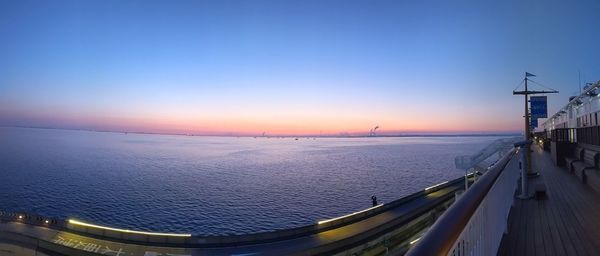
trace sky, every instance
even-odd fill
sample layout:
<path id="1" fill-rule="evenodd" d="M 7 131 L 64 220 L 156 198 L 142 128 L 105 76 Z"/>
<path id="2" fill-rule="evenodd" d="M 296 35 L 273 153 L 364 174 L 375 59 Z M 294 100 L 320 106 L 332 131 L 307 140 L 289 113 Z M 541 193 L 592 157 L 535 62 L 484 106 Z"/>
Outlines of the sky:
<path id="1" fill-rule="evenodd" d="M 520 132 L 523 128 L 523 97 L 511 95 L 527 72 L 535 74 L 534 81 L 561 92 L 549 97 L 549 116 L 567 103 L 568 97 L 579 92 L 579 83 L 600 81 L 600 1 L 424 1 L 420 0 L 368 1 L 285 1 L 229 1 L 131 1 L 127 0 L 45 1 L 18 1 L 0 0 L 0 125 L 79 129 L 220 135 L 254 135 L 263 133 L 277 135 L 322 134 L 364 134 L 378 124 L 381 134 L 410 133 L 479 133 Z"/>

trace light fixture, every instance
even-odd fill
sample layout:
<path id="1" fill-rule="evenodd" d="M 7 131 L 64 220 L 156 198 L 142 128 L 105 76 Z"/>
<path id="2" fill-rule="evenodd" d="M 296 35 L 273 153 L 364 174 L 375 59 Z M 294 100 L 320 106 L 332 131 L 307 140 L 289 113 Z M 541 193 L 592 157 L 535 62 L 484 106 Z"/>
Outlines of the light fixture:
<path id="1" fill-rule="evenodd" d="M 71 219 L 69 219 L 68 222 L 70 224 L 76 225 L 93 228 L 108 230 L 126 233 L 130 233 L 146 235 L 163 236 L 184 237 L 191 237 L 191 234 L 180 234 L 162 233 L 146 232 L 140 231 L 136 231 L 124 229 L 114 228 L 97 225 L 86 223 L 79 221 Z"/>
<path id="2" fill-rule="evenodd" d="M 410 245 L 412 245 L 421 239 L 421 237 L 418 238 L 410 242 Z"/>
<path id="3" fill-rule="evenodd" d="M 448 183 L 448 181 L 443 181 L 445 182 L 442 182 L 438 184 L 428 187 L 424 189 L 426 191 L 437 187 Z"/>
<path id="4" fill-rule="evenodd" d="M 384 205 L 383 203 L 366 209 L 349 214 L 342 216 L 326 220 L 318 221 L 318 225 L 328 223 L 333 221 L 341 219 L 355 215 L 366 212 L 367 211 L 383 206 Z"/>

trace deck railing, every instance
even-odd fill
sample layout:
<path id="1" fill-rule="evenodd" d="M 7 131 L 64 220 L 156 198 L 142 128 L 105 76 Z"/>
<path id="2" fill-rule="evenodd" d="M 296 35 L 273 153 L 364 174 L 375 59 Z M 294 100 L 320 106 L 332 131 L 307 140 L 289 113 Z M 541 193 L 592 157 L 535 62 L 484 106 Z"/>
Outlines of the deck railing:
<path id="1" fill-rule="evenodd" d="M 574 143 L 578 141 L 578 133 L 577 129 L 573 128 L 558 128 L 551 131 L 551 140 L 554 142 L 569 142 Z"/>
<path id="2" fill-rule="evenodd" d="M 551 131 L 551 140 L 555 142 L 560 142 L 581 143 L 593 145 L 600 145 L 600 126 L 587 126 L 589 127 L 571 128 L 558 128 Z"/>
<path id="3" fill-rule="evenodd" d="M 576 133 L 577 141 L 575 142 L 582 143 L 593 145 L 600 145 L 600 126 L 588 126 L 590 127 L 585 127 L 577 128 Z"/>
<path id="4" fill-rule="evenodd" d="M 506 154 L 475 183 L 441 216 L 431 228 L 415 245 L 408 253 L 408 255 L 495 255 L 499 247 L 502 236 L 507 231 L 508 215 L 514 199 L 519 173 L 519 168 L 504 168 L 513 157 L 515 153 L 514 149 Z"/>

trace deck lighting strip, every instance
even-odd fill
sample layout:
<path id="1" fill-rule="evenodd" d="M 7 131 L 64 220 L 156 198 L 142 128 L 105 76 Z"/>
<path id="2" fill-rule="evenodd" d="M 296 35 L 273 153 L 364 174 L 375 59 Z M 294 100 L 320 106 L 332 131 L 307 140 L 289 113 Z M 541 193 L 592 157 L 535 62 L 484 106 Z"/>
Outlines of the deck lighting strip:
<path id="1" fill-rule="evenodd" d="M 424 189 L 426 191 L 437 187 L 448 183 L 450 181 L 445 181 L 443 182 L 442 182 L 438 184 L 428 187 Z"/>
<path id="2" fill-rule="evenodd" d="M 318 225 L 323 224 L 330 222 L 348 217 L 362 213 L 382 206 L 384 205 L 383 203 L 363 210 L 362 210 L 342 216 L 326 220 L 318 221 Z"/>
<path id="3" fill-rule="evenodd" d="M 410 245 L 412 245 L 417 242 L 422 238 L 420 237 L 410 242 Z"/>
<path id="4" fill-rule="evenodd" d="M 140 231 L 136 231 L 124 229 L 114 228 L 97 225 L 86 223 L 79 221 L 71 219 L 68 220 L 69 224 L 78 225 L 86 227 L 90 227 L 95 228 L 107 230 L 120 232 L 137 234 L 148 235 L 163 236 L 184 237 L 190 237 L 193 235 L 189 234 L 178 234 L 162 233 L 146 232 Z"/>

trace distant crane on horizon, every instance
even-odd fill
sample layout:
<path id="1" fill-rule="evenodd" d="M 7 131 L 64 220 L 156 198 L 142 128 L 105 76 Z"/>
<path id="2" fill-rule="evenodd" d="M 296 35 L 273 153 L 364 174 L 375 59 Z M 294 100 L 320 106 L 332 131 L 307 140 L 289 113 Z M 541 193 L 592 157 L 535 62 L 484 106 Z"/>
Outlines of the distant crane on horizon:
<path id="1" fill-rule="evenodd" d="M 373 137 L 376 136 L 376 130 L 380 128 L 379 127 L 378 125 L 376 126 L 369 131 L 369 136 Z"/>

